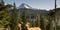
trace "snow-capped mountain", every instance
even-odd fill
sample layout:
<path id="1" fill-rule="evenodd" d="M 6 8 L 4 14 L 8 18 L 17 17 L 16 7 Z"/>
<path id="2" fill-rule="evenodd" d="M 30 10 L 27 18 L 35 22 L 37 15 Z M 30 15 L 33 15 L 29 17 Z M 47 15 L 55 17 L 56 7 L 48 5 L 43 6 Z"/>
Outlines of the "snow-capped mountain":
<path id="1" fill-rule="evenodd" d="M 29 8 L 27 9 L 33 8 L 31 7 L 27 4 L 26 3 L 22 3 L 18 8 Z"/>
<path id="2" fill-rule="evenodd" d="M 48 11 L 40 9 L 34 8 L 33 8 L 27 4 L 26 3 L 22 3 L 18 8 L 18 12 L 19 10 L 22 15 L 22 13 L 25 9 L 23 8 L 27 8 L 27 14 L 31 14 L 36 15 L 37 12 L 41 13 L 39 12 L 46 14 Z"/>
<path id="3" fill-rule="evenodd" d="M 45 14 L 46 13 L 47 15 L 48 11 L 41 9 L 33 8 L 27 4 L 26 3 L 22 3 L 17 9 L 17 13 L 18 12 L 20 11 L 21 15 L 22 13 L 25 9 L 23 8 L 27 8 L 27 13 L 29 14 L 33 14 L 33 15 L 37 13 L 35 12 L 44 13 Z M 14 9 L 10 10 L 12 13 L 13 10 Z"/>

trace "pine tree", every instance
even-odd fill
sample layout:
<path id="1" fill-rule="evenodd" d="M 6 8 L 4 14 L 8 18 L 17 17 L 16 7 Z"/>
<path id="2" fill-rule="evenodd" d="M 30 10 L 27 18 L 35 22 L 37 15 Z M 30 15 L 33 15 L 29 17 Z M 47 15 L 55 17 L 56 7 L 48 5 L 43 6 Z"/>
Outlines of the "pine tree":
<path id="1" fill-rule="evenodd" d="M 54 19 L 54 11 L 50 10 L 49 15 L 49 20 L 48 29 L 50 30 L 54 30 L 53 27 L 53 23 L 52 22 Z"/>
<path id="2" fill-rule="evenodd" d="M 42 30 L 46 30 L 46 23 L 45 16 L 43 15 L 41 15 L 40 18 L 41 19 L 40 22 L 41 25 L 40 26 Z"/>
<path id="3" fill-rule="evenodd" d="M 11 23 L 10 26 L 11 30 L 18 30 L 18 21 L 17 14 L 16 9 L 17 11 L 16 6 L 14 2 L 13 10 L 10 23 Z"/>
<path id="4" fill-rule="evenodd" d="M 25 7 L 23 13 L 22 18 L 22 22 L 26 24 L 27 20 L 26 19 L 27 15 L 26 17 L 27 13 L 27 9 Z"/>
<path id="5" fill-rule="evenodd" d="M 35 23 L 37 24 L 34 26 L 39 27 L 40 27 L 40 13 L 37 12 L 36 19 Z"/>
<path id="6" fill-rule="evenodd" d="M 20 10 L 17 15 L 18 15 L 17 18 L 19 23 L 21 23 L 22 22 L 22 18 L 21 17 Z"/>
<path id="7" fill-rule="evenodd" d="M 26 24 L 27 20 L 26 21 L 27 9 L 25 7 L 24 9 L 22 17 L 22 22 L 23 22 L 22 26 L 22 30 L 27 30 Z"/>
<path id="8" fill-rule="evenodd" d="M 7 28 L 10 23 L 9 20 L 10 16 L 9 15 L 9 9 L 13 6 L 9 4 L 5 5 L 3 0 L 0 2 L 0 25 L 4 27 L 5 28 Z"/>

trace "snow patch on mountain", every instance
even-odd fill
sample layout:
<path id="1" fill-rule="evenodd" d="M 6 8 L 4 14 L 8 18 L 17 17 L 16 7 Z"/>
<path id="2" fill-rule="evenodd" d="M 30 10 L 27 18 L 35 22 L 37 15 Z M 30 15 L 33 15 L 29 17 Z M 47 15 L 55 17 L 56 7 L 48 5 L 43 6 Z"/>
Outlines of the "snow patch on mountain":
<path id="1" fill-rule="evenodd" d="M 22 3 L 19 7 L 20 8 L 29 8 L 27 9 L 33 8 L 31 7 L 27 4 L 26 3 Z"/>

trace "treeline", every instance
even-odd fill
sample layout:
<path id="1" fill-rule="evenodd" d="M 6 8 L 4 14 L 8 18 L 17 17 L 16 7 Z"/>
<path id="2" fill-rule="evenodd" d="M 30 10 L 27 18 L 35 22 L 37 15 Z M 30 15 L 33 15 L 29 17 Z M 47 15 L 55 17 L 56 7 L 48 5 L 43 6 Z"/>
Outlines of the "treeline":
<path id="1" fill-rule="evenodd" d="M 25 7 L 24 10 L 23 15 L 21 17 L 19 12 L 19 15 L 16 10 L 17 10 L 15 3 L 12 4 L 14 5 L 8 4 L 6 6 L 3 0 L 0 2 L 0 28 L 6 28 L 4 30 L 8 29 L 9 30 L 18 30 L 19 29 L 18 24 L 18 23 L 22 24 L 22 28 L 21 26 L 22 30 L 27 30 L 26 23 L 29 22 L 30 23 L 30 27 L 39 27 L 43 30 L 54 30 L 55 24 L 54 25 L 54 20 L 58 21 L 56 23 L 56 26 L 57 30 L 60 30 L 60 26 L 58 26 L 58 22 L 60 20 L 59 17 L 60 15 L 58 15 L 60 11 L 60 8 L 57 8 L 57 12 L 54 12 L 54 9 L 49 11 L 48 15 L 46 17 L 44 14 L 37 12 L 36 16 L 36 20 L 35 21 L 31 21 L 27 20 L 26 15 L 27 17 L 26 12 L 27 14 L 27 9 Z M 12 8 L 13 10 L 11 15 L 9 11 L 11 8 Z M 23 23 L 24 24 L 21 23 L 22 21 Z M 31 14 L 30 17 L 31 19 Z"/>

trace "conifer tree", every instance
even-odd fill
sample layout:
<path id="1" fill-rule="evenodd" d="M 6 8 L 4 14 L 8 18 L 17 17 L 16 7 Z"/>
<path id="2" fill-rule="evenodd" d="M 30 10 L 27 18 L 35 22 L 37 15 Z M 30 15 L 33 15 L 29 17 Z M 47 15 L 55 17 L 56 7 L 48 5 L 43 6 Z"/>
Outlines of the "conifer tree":
<path id="1" fill-rule="evenodd" d="M 37 24 L 34 26 L 39 27 L 40 27 L 40 13 L 37 12 L 36 19 L 35 23 Z"/>
<path id="2" fill-rule="evenodd" d="M 18 21 L 17 14 L 16 9 L 17 11 L 16 6 L 14 2 L 13 6 L 14 4 L 13 9 L 13 10 L 10 23 L 11 23 L 10 26 L 11 30 L 18 30 Z"/>
<path id="3" fill-rule="evenodd" d="M 43 15 L 41 15 L 40 18 L 41 19 L 40 22 L 41 25 L 40 26 L 42 30 L 46 30 L 46 23 L 45 16 Z"/>
<path id="4" fill-rule="evenodd" d="M 1 25 L 5 28 L 7 28 L 10 23 L 9 20 L 10 16 L 9 15 L 9 9 L 13 6 L 9 4 L 5 5 L 3 0 L 1 0 L 0 5 L 0 25 Z"/>
<path id="5" fill-rule="evenodd" d="M 54 11 L 50 10 L 49 15 L 49 20 L 48 29 L 50 30 L 54 30 L 53 27 L 53 23 L 52 22 L 54 19 Z"/>
<path id="6" fill-rule="evenodd" d="M 20 13 L 20 10 L 17 15 L 18 22 L 21 23 L 22 22 L 22 18 L 20 17 L 22 17 Z"/>
<path id="7" fill-rule="evenodd" d="M 22 17 L 22 22 L 23 22 L 22 26 L 22 30 L 27 30 L 26 24 L 27 20 L 26 21 L 27 9 L 25 7 L 24 9 Z"/>

